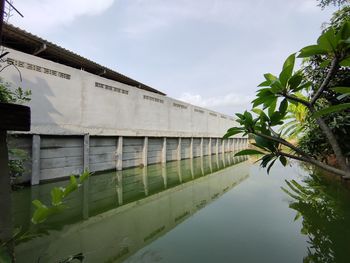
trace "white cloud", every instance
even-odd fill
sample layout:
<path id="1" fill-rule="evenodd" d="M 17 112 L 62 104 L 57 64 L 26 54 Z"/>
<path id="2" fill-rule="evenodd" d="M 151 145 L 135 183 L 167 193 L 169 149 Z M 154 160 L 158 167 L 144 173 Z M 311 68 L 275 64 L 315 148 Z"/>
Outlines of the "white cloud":
<path id="1" fill-rule="evenodd" d="M 9 22 L 27 30 L 38 33 L 42 33 L 47 32 L 55 27 L 63 25 L 68 25 L 80 16 L 87 15 L 93 16 L 101 14 L 110 7 L 111 7 L 115 0 L 101 0 L 97 1 L 93 0 L 62 0 L 58 1 L 48 0 L 25 0 L 19 1 L 19 0 L 14 3 L 17 9 L 18 9 L 23 13 L 24 17 L 23 19 L 18 15 L 14 13 L 13 17 L 11 17 Z"/>
<path id="2" fill-rule="evenodd" d="M 194 94 L 186 92 L 181 95 L 178 99 L 185 102 L 202 107 L 215 109 L 222 108 L 226 108 L 230 107 L 235 108 L 249 108 L 250 103 L 252 99 L 251 97 L 246 95 L 234 93 L 230 93 L 226 95 L 222 96 L 212 97 L 205 98 L 198 94 Z"/>

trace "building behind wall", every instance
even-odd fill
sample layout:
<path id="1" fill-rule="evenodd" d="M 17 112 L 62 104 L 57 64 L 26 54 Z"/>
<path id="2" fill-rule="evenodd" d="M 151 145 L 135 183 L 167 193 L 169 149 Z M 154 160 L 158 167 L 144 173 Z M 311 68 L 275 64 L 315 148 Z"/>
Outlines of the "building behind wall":
<path id="1" fill-rule="evenodd" d="M 28 173 L 22 178 L 35 184 L 41 181 L 67 176 L 73 173 L 79 173 L 85 168 L 95 172 L 112 169 L 121 169 L 134 166 L 193 157 L 234 150 L 236 144 L 242 144 L 244 139 L 222 141 L 221 138 L 228 128 L 235 125 L 232 117 L 176 100 L 168 97 L 162 92 L 107 68 L 11 25 L 5 25 L 3 45 L 9 53 L 5 58 L 7 64 L 11 65 L 2 72 L 3 80 L 32 91 L 32 98 L 29 104 L 32 111 L 32 127 L 29 133 L 16 134 L 10 140 L 10 146 L 26 150 L 29 156 Z M 22 81 L 20 81 L 18 69 L 21 73 Z"/>

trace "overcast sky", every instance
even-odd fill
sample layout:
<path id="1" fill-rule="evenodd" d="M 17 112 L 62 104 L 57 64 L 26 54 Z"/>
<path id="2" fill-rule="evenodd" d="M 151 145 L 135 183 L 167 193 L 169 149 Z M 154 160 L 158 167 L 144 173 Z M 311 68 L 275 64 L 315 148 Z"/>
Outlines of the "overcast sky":
<path id="1" fill-rule="evenodd" d="M 52 42 L 117 71 L 164 92 L 169 96 L 231 115 L 250 107 L 249 103 L 253 97 L 257 86 L 263 79 L 263 73 L 270 72 L 278 74 L 285 58 L 302 47 L 314 43 L 320 33 L 320 27 L 323 22 L 328 21 L 334 9 L 330 8 L 322 10 L 318 7 L 316 0 L 97 0 L 14 0 L 15 6 L 24 14 L 24 18 L 15 15 L 9 19 L 11 23 Z"/>

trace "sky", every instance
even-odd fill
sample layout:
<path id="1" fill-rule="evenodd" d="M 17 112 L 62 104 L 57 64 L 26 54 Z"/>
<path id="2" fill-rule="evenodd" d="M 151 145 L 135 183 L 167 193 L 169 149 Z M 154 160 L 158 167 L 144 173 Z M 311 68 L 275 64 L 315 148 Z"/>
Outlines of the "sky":
<path id="1" fill-rule="evenodd" d="M 24 15 L 24 19 L 14 13 L 9 22 L 32 33 L 161 91 L 174 98 L 231 115 L 251 108 L 250 102 L 253 98 L 258 85 L 263 79 L 263 74 L 269 72 L 278 74 L 286 57 L 307 45 L 314 44 L 321 31 L 321 24 L 328 21 L 335 8 L 329 7 L 322 11 L 315 0 L 97 0 L 14 0 L 14 5 Z"/>

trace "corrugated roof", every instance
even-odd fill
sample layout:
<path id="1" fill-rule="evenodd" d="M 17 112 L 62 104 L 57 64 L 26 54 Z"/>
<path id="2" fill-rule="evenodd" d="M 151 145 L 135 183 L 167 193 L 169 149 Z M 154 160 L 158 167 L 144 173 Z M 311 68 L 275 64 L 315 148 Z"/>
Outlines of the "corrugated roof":
<path id="1" fill-rule="evenodd" d="M 59 46 L 21 29 L 10 24 L 3 24 L 3 37 L 2 44 L 7 47 L 33 55 L 45 44 L 47 48 L 36 55 L 36 56 L 75 68 L 84 70 L 93 74 L 102 76 L 102 77 L 113 80 L 155 93 L 165 95 L 164 93 L 126 76 L 81 56 L 73 52 Z"/>

